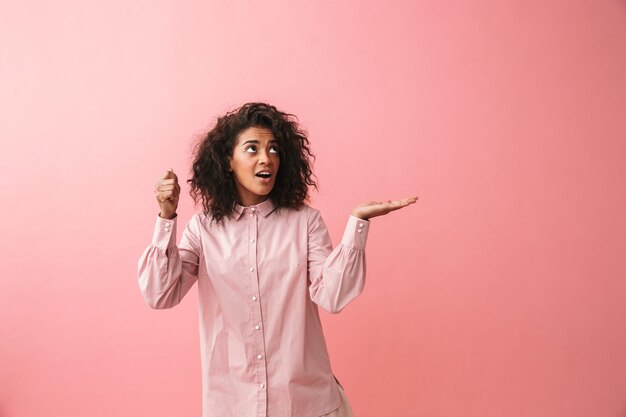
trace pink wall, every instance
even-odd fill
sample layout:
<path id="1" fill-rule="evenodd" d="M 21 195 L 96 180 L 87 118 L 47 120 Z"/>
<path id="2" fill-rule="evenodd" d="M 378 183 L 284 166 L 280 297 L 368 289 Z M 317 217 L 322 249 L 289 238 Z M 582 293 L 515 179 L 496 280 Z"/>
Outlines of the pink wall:
<path id="1" fill-rule="evenodd" d="M 484 417 L 617 417 L 626 414 L 626 7 L 625 1 L 456 1 L 250 2 L 160 1 L 108 2 L 3 1 L 0 5 L 0 157 L 2 278 L 0 282 L 0 417 L 198 416 L 200 412 L 200 372 L 195 287 L 176 309 L 154 312 L 143 301 L 136 282 L 136 260 L 150 240 L 157 207 L 151 186 L 169 166 L 184 177 L 188 171 L 191 141 L 226 110 L 252 100 L 266 100 L 297 115 L 311 134 L 322 190 L 312 201 L 322 211 L 336 243 L 352 206 L 364 200 L 420 195 L 417 205 L 373 221 L 368 248 L 368 281 L 364 293 L 339 316 L 322 313 L 334 371 L 344 385 L 357 416 Z M 187 193 L 178 212 L 186 222 L 194 211 Z"/>

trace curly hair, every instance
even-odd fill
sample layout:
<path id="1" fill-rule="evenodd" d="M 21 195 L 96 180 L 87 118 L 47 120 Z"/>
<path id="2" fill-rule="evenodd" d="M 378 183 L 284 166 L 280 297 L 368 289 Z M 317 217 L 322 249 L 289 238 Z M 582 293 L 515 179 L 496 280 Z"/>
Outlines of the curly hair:
<path id="1" fill-rule="evenodd" d="M 250 102 L 219 117 L 214 127 L 197 142 L 193 150 L 192 178 L 187 180 L 191 187 L 190 193 L 196 205 L 202 200 L 203 213 L 218 223 L 231 214 L 237 201 L 237 193 L 233 173 L 228 171 L 229 163 L 228 158 L 232 157 L 235 144 L 240 133 L 250 127 L 266 128 L 270 130 L 278 144 L 280 163 L 274 186 L 269 196 L 277 208 L 300 208 L 309 198 L 309 186 L 318 189 L 310 163 L 316 159 L 311 151 L 306 131 L 299 126 L 295 115 L 279 111 L 275 106 L 260 102 Z"/>

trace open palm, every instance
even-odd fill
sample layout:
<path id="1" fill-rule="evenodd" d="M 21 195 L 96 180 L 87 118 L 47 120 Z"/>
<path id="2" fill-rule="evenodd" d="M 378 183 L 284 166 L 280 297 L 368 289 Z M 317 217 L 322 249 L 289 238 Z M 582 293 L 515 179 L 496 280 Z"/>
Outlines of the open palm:
<path id="1" fill-rule="evenodd" d="M 419 197 L 411 197 L 400 200 L 393 201 L 389 200 L 383 201 L 371 201 L 367 203 L 361 204 L 354 208 L 352 212 L 353 215 L 362 219 L 366 219 L 387 214 L 392 211 L 394 211 L 407 206 L 416 202 Z"/>

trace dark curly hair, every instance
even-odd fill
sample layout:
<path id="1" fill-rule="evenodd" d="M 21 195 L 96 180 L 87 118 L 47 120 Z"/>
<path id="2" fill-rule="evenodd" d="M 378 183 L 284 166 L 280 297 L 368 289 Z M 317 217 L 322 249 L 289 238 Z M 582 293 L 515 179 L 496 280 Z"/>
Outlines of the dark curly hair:
<path id="1" fill-rule="evenodd" d="M 310 149 L 307 132 L 298 125 L 296 116 L 278 110 L 275 106 L 260 102 L 250 102 L 218 118 L 215 126 L 197 142 L 193 149 L 194 159 L 192 167 L 192 178 L 187 180 L 191 187 L 190 193 L 196 205 L 201 199 L 204 213 L 218 223 L 233 212 L 238 197 L 233 173 L 228 171 L 229 164 L 228 157 L 232 157 L 235 144 L 240 133 L 251 126 L 270 129 L 278 145 L 280 162 L 275 184 L 269 196 L 277 208 L 300 208 L 309 198 L 309 186 L 313 187 L 317 190 L 316 178 L 311 169 L 311 163 L 315 158 Z"/>

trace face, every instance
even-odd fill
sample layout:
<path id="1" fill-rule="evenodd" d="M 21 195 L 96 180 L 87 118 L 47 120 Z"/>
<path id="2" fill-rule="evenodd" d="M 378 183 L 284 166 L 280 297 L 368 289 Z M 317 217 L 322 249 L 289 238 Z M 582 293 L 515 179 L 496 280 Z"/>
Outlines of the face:
<path id="1" fill-rule="evenodd" d="M 241 132 L 234 146 L 232 157 L 229 157 L 229 163 L 235 182 L 240 204 L 244 206 L 254 205 L 266 200 L 274 186 L 280 162 L 277 142 L 269 129 L 256 127 L 251 127 Z"/>

